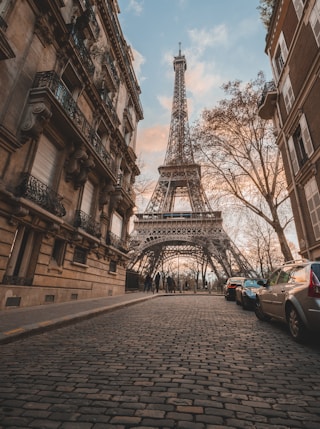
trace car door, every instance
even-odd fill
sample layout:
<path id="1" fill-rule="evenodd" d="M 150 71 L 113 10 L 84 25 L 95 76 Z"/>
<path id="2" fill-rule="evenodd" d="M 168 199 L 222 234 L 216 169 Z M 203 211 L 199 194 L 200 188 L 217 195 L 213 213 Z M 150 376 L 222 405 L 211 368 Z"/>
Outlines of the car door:
<path id="1" fill-rule="evenodd" d="M 269 314 L 278 319 L 283 320 L 285 319 L 285 302 L 287 291 L 290 286 L 291 273 L 294 267 L 290 266 L 283 266 L 279 271 L 275 284 L 271 286 L 270 303 L 270 312 Z"/>
<path id="2" fill-rule="evenodd" d="M 259 290 L 260 302 L 261 305 L 264 313 L 268 314 L 272 314 L 273 312 L 274 291 L 274 287 L 277 283 L 278 278 L 281 271 L 281 269 L 279 268 L 271 274 L 265 286 L 264 286 Z"/>

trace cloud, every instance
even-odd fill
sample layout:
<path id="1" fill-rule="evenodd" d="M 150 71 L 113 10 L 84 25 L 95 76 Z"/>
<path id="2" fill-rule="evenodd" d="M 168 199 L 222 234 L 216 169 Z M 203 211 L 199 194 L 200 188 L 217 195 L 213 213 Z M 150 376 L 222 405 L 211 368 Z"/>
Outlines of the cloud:
<path id="1" fill-rule="evenodd" d="M 147 178 L 154 178 L 158 176 L 158 167 L 163 164 L 167 147 L 169 130 L 169 124 L 165 125 L 157 125 L 147 128 L 138 128 L 137 143 L 136 152 L 141 162 L 141 174 Z"/>
<path id="2" fill-rule="evenodd" d="M 138 128 L 137 149 L 137 153 L 141 152 L 145 155 L 159 153 L 165 151 L 166 149 L 168 138 L 169 129 L 169 125 L 156 125 L 149 128 Z"/>
<path id="3" fill-rule="evenodd" d="M 157 98 L 161 106 L 166 110 L 170 112 L 171 112 L 172 106 L 172 97 L 168 97 L 159 95 Z"/>
<path id="4" fill-rule="evenodd" d="M 135 0 L 130 0 L 127 9 L 128 11 L 132 10 L 136 15 L 141 15 L 141 14 L 143 10 L 143 1 Z"/>
<path id="5" fill-rule="evenodd" d="M 188 31 L 189 36 L 191 43 L 190 54 L 193 54 L 195 56 L 200 57 L 203 55 L 207 48 L 211 48 L 217 46 L 226 45 L 228 41 L 228 34 L 227 27 L 223 24 L 221 24 L 209 30 L 203 28 L 201 29 L 192 29 Z"/>
<path id="6" fill-rule="evenodd" d="M 194 96 L 198 97 L 202 97 L 207 95 L 213 88 L 217 88 L 221 86 L 223 82 L 223 78 L 219 74 L 215 73 L 210 64 L 203 62 L 199 62 L 191 65 L 189 73 L 186 76 L 186 84 L 188 89 Z"/>
<path id="7" fill-rule="evenodd" d="M 146 60 L 144 56 L 138 51 L 132 47 L 131 46 L 133 57 L 133 66 L 139 82 L 141 82 L 140 83 L 146 79 L 142 74 L 142 67 L 144 63 L 145 65 Z"/>

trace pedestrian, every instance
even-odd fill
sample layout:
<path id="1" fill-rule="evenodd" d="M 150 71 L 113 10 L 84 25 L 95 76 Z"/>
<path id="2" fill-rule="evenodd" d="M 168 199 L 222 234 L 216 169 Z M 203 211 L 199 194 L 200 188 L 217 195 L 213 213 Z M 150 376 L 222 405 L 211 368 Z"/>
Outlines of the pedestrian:
<path id="1" fill-rule="evenodd" d="M 169 293 L 172 293 L 174 288 L 174 283 L 173 278 L 169 275 L 167 278 L 167 286 Z"/>
<path id="2" fill-rule="evenodd" d="M 152 279 L 149 273 L 148 273 L 145 278 L 144 285 L 144 292 L 149 292 L 151 290 L 152 284 Z"/>
<path id="3" fill-rule="evenodd" d="M 158 272 L 155 277 L 155 284 L 157 294 L 159 292 L 160 278 L 160 273 Z"/>

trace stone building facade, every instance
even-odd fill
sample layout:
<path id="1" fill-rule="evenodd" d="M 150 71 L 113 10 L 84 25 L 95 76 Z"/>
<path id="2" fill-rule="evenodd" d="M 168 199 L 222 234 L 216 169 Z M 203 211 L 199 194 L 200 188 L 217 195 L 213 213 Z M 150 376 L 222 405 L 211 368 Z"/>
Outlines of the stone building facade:
<path id="1" fill-rule="evenodd" d="M 262 98 L 259 110 L 260 117 L 267 119 L 273 119 L 275 124 L 277 143 L 282 153 L 288 186 L 299 243 L 301 257 L 320 261 L 320 123 L 319 119 L 320 99 L 320 0 L 276 0 L 266 39 L 266 52 L 270 59 L 275 80 L 269 84 Z"/>
<path id="2" fill-rule="evenodd" d="M 120 294 L 125 292 L 126 265 L 128 261 L 128 227 L 135 203 L 133 184 L 139 172 L 135 152 L 137 124 L 144 117 L 139 97 L 140 90 L 132 65 L 132 54 L 125 40 L 118 20 L 119 8 L 116 0 L 0 0 L 0 264 L 0 309 Z"/>

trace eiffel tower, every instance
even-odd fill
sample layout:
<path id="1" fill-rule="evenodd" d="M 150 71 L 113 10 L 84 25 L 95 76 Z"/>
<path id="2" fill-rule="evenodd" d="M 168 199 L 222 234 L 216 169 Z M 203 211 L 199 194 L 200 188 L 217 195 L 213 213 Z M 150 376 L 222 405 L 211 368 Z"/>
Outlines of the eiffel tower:
<path id="1" fill-rule="evenodd" d="M 136 214 L 131 242 L 131 262 L 128 267 L 142 273 L 148 272 L 152 274 L 161 270 L 163 262 L 180 256 L 185 257 L 190 257 L 201 263 L 211 267 L 217 278 L 228 277 L 235 275 L 249 276 L 253 274 L 253 270 L 223 229 L 221 211 L 213 211 L 208 200 L 201 183 L 201 169 L 199 164 L 195 163 L 190 135 L 186 97 L 185 74 L 187 67 L 186 58 L 181 53 L 181 45 L 179 45 L 179 55 L 174 57 L 173 65 L 175 73 L 175 79 L 171 119 L 168 143 L 164 164 L 158 168 L 160 176 L 151 198 L 144 212 Z M 179 203 L 185 206 L 187 210 L 177 209 Z"/>

